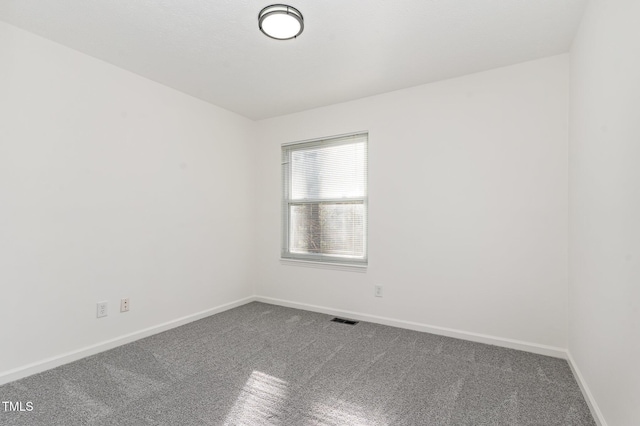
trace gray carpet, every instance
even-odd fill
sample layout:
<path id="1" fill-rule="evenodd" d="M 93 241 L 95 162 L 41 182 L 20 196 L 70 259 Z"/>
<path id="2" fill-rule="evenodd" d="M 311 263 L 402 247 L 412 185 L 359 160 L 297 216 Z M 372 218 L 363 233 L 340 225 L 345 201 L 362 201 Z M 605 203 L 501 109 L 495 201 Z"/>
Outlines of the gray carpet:
<path id="1" fill-rule="evenodd" d="M 199 425 L 595 425 L 566 361 L 503 348 L 363 322 L 353 326 L 329 322 L 331 316 L 254 302 L 160 334 L 0 387 L 0 401 L 32 401 L 34 409 L 28 412 L 0 412 L 0 425 Z"/>

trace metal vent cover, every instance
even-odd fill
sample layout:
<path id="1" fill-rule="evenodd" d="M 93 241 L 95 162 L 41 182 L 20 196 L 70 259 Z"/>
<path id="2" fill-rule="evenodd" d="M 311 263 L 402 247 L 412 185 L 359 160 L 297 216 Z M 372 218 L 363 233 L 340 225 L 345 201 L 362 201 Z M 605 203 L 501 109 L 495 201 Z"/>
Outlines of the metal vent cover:
<path id="1" fill-rule="evenodd" d="M 350 325 L 354 325 L 358 324 L 358 321 L 357 321 L 346 319 L 336 317 L 331 320 L 333 322 L 335 322 Z"/>

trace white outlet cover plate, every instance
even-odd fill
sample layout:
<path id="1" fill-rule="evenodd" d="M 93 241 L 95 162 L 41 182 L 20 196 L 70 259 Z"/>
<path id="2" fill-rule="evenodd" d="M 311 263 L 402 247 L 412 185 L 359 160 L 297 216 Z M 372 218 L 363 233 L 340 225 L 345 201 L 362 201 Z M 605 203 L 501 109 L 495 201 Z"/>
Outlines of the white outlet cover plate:
<path id="1" fill-rule="evenodd" d="M 106 317 L 108 314 L 108 302 L 104 301 L 106 302 L 98 302 L 97 305 L 97 318 Z"/>

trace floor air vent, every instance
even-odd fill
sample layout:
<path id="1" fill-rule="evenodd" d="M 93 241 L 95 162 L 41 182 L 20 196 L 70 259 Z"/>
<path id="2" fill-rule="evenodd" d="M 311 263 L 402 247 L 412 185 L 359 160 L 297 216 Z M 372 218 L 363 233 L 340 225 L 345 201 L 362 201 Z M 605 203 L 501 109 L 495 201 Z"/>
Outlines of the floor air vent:
<path id="1" fill-rule="evenodd" d="M 330 321 L 335 322 L 350 325 L 355 325 L 359 322 L 357 321 L 355 321 L 341 318 L 335 317 L 337 318 L 334 318 Z"/>

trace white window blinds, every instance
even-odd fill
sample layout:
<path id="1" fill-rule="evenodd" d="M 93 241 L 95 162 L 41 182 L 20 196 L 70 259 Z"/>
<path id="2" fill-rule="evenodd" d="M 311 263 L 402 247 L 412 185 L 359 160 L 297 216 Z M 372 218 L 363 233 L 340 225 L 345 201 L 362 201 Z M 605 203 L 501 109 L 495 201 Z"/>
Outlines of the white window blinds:
<path id="1" fill-rule="evenodd" d="M 283 183 L 283 225 L 282 258 L 338 263 L 367 264 L 367 133 L 358 134 L 284 145 L 282 149 Z"/>

